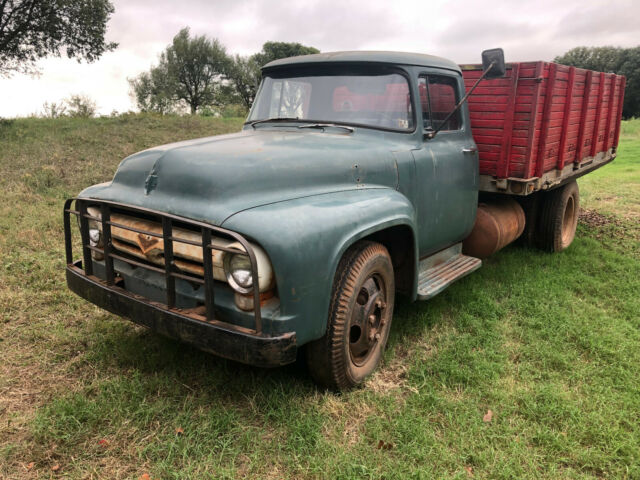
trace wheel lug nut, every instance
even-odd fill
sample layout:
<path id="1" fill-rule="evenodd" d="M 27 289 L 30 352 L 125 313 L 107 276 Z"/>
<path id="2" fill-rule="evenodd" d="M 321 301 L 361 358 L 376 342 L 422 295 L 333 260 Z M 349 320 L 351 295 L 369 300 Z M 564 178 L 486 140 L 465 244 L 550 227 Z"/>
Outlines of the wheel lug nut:
<path id="1" fill-rule="evenodd" d="M 374 324 L 376 319 L 375 315 L 371 314 L 368 318 L 370 324 L 372 325 Z"/>
<path id="2" fill-rule="evenodd" d="M 382 336 L 378 333 L 376 333 L 374 337 L 377 342 L 380 338 Z"/>

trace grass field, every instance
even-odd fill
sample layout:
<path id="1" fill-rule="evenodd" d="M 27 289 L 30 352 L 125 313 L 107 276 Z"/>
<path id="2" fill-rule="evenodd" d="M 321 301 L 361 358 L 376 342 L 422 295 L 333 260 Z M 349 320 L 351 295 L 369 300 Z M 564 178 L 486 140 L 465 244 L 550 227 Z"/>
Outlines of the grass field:
<path id="1" fill-rule="evenodd" d="M 315 389 L 302 364 L 266 371 L 222 360 L 152 333 L 102 311 L 71 294 L 65 287 L 61 211 L 63 200 L 90 184 L 110 179 L 120 159 L 153 144 L 237 130 L 242 120 L 138 116 L 86 120 L 23 120 L 0 123 L 0 187 L 4 200 L 0 206 L 0 478 L 164 478 L 373 478 L 640 478 L 640 121 L 625 122 L 617 161 L 580 180 L 584 214 L 575 243 L 565 252 L 553 255 L 511 246 L 489 259 L 483 268 L 427 303 L 399 302 L 384 367 L 361 389 L 340 396 Z M 491 420 L 482 421 L 491 409 Z"/>

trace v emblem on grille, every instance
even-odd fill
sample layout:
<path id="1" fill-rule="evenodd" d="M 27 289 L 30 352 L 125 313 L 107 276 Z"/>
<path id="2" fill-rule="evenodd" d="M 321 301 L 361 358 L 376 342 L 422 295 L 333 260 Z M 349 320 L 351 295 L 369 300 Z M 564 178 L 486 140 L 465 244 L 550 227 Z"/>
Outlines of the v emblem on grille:
<path id="1" fill-rule="evenodd" d="M 137 242 L 140 249 L 144 255 L 153 250 L 163 250 L 163 242 L 160 238 L 140 233 L 137 236 Z"/>

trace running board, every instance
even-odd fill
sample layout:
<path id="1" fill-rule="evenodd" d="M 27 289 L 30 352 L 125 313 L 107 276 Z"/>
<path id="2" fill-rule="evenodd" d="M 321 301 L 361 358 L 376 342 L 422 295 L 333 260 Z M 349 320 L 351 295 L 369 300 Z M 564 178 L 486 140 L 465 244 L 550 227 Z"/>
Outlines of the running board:
<path id="1" fill-rule="evenodd" d="M 457 280 L 480 268 L 482 261 L 477 258 L 461 254 L 461 243 L 454 246 L 437 253 L 420 261 L 420 268 L 418 280 L 418 300 L 426 300 L 432 298 Z"/>

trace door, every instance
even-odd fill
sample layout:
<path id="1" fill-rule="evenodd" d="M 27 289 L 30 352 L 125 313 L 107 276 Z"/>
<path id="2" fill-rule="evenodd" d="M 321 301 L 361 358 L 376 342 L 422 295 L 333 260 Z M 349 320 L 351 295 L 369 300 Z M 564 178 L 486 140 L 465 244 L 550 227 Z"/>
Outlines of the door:
<path id="1" fill-rule="evenodd" d="M 477 149 L 472 137 L 469 125 L 468 112 L 466 105 L 447 120 L 447 115 L 452 111 L 459 100 L 464 87 L 461 74 L 424 74 L 419 77 L 418 85 L 424 133 L 434 132 L 445 120 L 447 121 L 433 139 L 424 139 L 420 148 L 413 151 L 415 160 L 419 194 L 418 211 L 420 256 L 423 257 L 460 241 L 467 236 L 474 224 L 477 205 L 479 163 Z"/>

